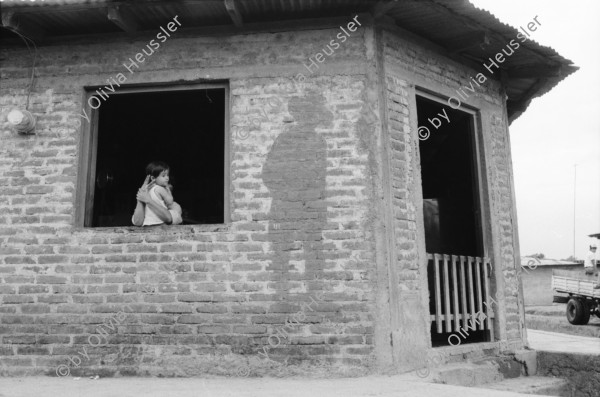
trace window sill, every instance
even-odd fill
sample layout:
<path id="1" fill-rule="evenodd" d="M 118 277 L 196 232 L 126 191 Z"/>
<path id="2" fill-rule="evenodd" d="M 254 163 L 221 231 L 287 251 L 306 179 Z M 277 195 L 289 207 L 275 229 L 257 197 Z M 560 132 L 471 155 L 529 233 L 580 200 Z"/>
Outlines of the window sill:
<path id="1" fill-rule="evenodd" d="M 197 225 L 171 225 L 149 226 L 144 227 L 134 226 L 104 227 L 73 227 L 73 233 L 116 233 L 139 234 L 154 234 L 154 233 L 171 235 L 182 234 L 190 234 L 210 232 L 228 232 L 230 228 L 230 224 L 199 224 Z"/>

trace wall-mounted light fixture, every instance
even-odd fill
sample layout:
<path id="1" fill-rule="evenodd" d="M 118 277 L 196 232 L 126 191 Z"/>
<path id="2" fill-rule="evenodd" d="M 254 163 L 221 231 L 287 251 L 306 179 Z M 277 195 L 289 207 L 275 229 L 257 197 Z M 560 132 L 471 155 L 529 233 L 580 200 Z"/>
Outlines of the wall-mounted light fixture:
<path id="1" fill-rule="evenodd" d="M 35 130 L 36 120 L 34 116 L 30 112 L 26 110 L 15 109 L 10 111 L 7 117 L 7 119 L 11 126 L 13 130 L 19 134 L 24 135 L 30 135 L 35 134 Z"/>

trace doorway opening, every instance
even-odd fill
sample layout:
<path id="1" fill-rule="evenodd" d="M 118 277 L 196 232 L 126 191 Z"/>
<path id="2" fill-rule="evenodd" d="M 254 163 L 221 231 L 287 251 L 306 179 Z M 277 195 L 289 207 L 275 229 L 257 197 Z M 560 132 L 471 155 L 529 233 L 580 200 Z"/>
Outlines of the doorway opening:
<path id="1" fill-rule="evenodd" d="M 421 167 L 425 237 L 428 256 L 428 283 L 430 294 L 431 338 L 433 347 L 493 340 L 493 309 L 489 307 L 491 263 L 484 255 L 480 185 L 478 177 L 477 144 L 474 113 L 453 109 L 428 96 L 419 95 L 416 99 L 419 126 L 427 126 L 430 131 L 429 137 L 419 142 Z"/>

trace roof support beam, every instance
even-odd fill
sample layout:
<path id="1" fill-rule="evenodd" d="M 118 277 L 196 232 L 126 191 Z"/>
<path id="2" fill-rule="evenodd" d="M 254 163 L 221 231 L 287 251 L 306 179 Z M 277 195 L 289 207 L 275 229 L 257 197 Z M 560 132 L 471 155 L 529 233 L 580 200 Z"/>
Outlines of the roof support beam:
<path id="1" fill-rule="evenodd" d="M 474 47 L 480 47 L 483 51 L 490 45 L 491 41 L 488 32 L 484 31 L 478 31 L 462 37 L 458 40 L 456 44 L 447 46 L 449 51 L 456 54 L 464 51 Z"/>
<path id="2" fill-rule="evenodd" d="M 243 20 L 240 12 L 236 5 L 235 0 L 224 0 L 224 4 L 234 24 L 237 28 L 242 28 L 243 26 Z"/>
<path id="3" fill-rule="evenodd" d="M 372 14 L 374 18 L 378 18 L 382 16 L 395 6 L 397 5 L 397 0 L 390 0 L 386 1 L 378 1 L 373 7 L 371 11 L 371 15 Z"/>
<path id="4" fill-rule="evenodd" d="M 543 78 L 540 78 L 525 93 L 521 95 L 518 100 L 507 100 L 507 110 L 509 114 L 509 124 L 511 123 L 526 110 L 533 98 L 540 95 L 535 95 L 547 84 L 547 80 Z"/>
<path id="5" fill-rule="evenodd" d="M 133 33 L 135 32 L 140 28 L 137 22 L 118 6 L 108 6 L 107 18 L 121 29 L 128 33 Z"/>
<path id="6" fill-rule="evenodd" d="M 508 77 L 513 78 L 539 78 L 560 77 L 561 70 L 560 66 L 551 67 L 547 65 L 528 65 L 521 67 L 508 69 L 507 71 Z"/>
<path id="7" fill-rule="evenodd" d="M 38 40 L 44 37 L 45 33 L 43 29 L 38 27 L 31 24 L 25 23 L 22 19 L 18 18 L 14 11 L 7 11 L 2 13 L 2 19 L 1 17 L 2 26 L 7 29 L 15 32 L 29 39 L 34 40 Z"/>

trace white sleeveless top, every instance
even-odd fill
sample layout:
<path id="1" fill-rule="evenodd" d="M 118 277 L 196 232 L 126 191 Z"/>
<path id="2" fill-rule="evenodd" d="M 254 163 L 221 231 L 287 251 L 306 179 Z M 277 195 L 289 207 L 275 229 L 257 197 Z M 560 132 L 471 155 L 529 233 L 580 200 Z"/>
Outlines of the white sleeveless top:
<path id="1" fill-rule="evenodd" d="M 143 226 L 148 226 L 153 225 L 164 224 L 164 223 L 151 208 L 147 205 L 145 205 L 145 215 L 144 219 Z M 149 193 L 151 198 L 167 209 L 167 207 L 163 200 L 159 197 L 155 191 L 159 186 L 155 186 L 151 188 Z"/>

